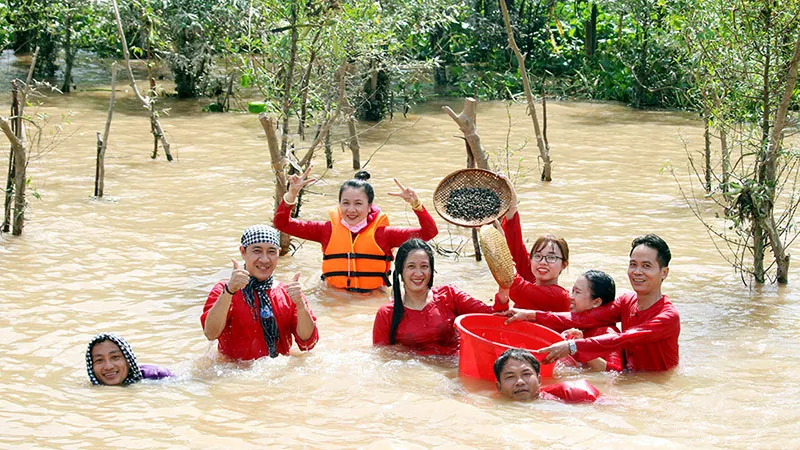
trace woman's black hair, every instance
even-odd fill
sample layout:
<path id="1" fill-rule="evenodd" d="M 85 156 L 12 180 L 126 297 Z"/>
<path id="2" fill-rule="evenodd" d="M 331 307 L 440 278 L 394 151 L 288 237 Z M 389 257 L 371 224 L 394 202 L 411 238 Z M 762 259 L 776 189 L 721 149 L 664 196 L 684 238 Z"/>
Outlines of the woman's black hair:
<path id="1" fill-rule="evenodd" d="M 404 306 L 400 286 L 400 282 L 402 275 L 404 265 L 409 253 L 418 250 L 422 250 L 426 252 L 428 256 L 431 275 L 428 284 L 429 290 L 433 285 L 434 261 L 433 250 L 426 242 L 418 238 L 412 238 L 403 243 L 398 249 L 395 259 L 395 265 L 393 277 L 393 296 L 394 304 L 392 320 L 390 331 L 390 344 L 395 345 L 397 330 L 404 314 Z"/>
<path id="2" fill-rule="evenodd" d="M 372 185 L 366 181 L 370 178 L 370 174 L 367 171 L 361 170 L 355 174 L 353 179 L 345 181 L 340 187 L 339 194 L 339 201 L 341 201 L 342 194 L 345 188 L 359 189 L 364 191 L 367 196 L 369 204 L 372 204 L 374 199 L 374 191 Z"/>
<path id="3" fill-rule="evenodd" d="M 615 283 L 612 277 L 603 271 L 595 270 L 591 270 L 584 272 L 582 276 L 586 278 L 588 282 L 590 293 L 592 299 L 600 298 L 602 302 L 601 304 L 606 304 L 612 302 L 615 298 Z"/>

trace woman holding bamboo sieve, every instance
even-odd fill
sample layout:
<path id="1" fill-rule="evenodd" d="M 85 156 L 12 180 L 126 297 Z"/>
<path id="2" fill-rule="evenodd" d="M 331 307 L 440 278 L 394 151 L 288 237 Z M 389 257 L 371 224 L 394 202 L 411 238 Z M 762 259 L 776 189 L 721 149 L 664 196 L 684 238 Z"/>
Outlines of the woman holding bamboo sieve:
<path id="1" fill-rule="evenodd" d="M 495 301 L 508 302 L 509 297 L 517 308 L 562 312 L 570 311 L 570 293 L 558 284 L 560 274 L 569 264 L 569 249 L 566 241 L 562 238 L 549 234 L 538 237 L 531 248 L 529 253 L 524 244 L 517 204 L 517 196 L 512 183 L 508 182 L 511 189 L 511 205 L 502 222 L 502 228 L 517 271 L 512 285 L 507 288 L 500 287 Z"/>
<path id="2" fill-rule="evenodd" d="M 329 211 L 329 221 L 307 221 L 291 218 L 291 211 L 302 188 L 317 180 L 308 178 L 311 166 L 301 175 L 289 176 L 289 187 L 281 203 L 275 212 L 273 223 L 277 229 L 296 237 L 321 243 L 323 252 L 322 277 L 331 286 L 354 292 L 369 292 L 384 286 L 390 286 L 389 277 L 391 272 L 392 250 L 411 238 L 430 240 L 438 234 L 438 229 L 434 220 L 424 207 L 413 189 L 404 187 L 394 179 L 401 192 L 388 194 L 400 197 L 411 206 L 419 221 L 421 227 L 390 227 L 388 217 L 374 203 L 374 189 L 367 181 L 371 176 L 363 170 L 356 173 L 353 179 L 346 181 L 339 188 L 339 205 Z"/>

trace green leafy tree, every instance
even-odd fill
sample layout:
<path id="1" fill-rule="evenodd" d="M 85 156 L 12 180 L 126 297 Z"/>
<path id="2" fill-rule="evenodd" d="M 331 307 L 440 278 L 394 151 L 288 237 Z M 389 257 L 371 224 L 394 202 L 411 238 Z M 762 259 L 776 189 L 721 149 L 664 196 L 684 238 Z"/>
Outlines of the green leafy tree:
<path id="1" fill-rule="evenodd" d="M 771 280 L 787 284 L 789 263 L 788 248 L 798 235 L 795 213 L 800 203 L 800 190 L 797 181 L 800 176 L 800 153 L 794 141 L 786 138 L 797 111 L 797 72 L 800 61 L 800 4 L 790 0 L 738 0 L 732 3 L 720 0 L 703 0 L 687 12 L 683 33 L 687 48 L 694 58 L 686 63 L 694 72 L 697 84 L 696 102 L 705 113 L 718 138 L 720 152 L 715 164 L 706 166 L 710 192 L 704 197 L 718 205 L 710 218 L 708 205 L 700 202 L 691 193 L 686 196 L 695 213 L 704 223 L 725 257 L 743 276 L 750 275 L 759 283 Z M 699 176 L 704 172 L 690 159 L 692 170 Z"/>

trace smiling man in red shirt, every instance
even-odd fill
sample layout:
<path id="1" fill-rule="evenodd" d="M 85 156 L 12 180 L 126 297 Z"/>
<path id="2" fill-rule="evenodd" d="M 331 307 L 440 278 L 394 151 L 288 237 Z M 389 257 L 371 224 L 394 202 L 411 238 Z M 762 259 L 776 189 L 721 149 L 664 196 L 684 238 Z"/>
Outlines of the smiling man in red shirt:
<path id="1" fill-rule="evenodd" d="M 579 351 L 592 352 L 602 352 L 623 349 L 624 369 L 632 371 L 664 371 L 677 366 L 679 361 L 679 350 L 680 318 L 677 309 L 661 291 L 661 287 L 669 272 L 670 251 L 663 239 L 653 233 L 635 238 L 632 243 L 628 271 L 628 278 L 635 292 L 621 295 L 610 304 L 579 313 L 554 313 L 539 311 L 513 310 L 504 314 L 509 316 L 508 322 L 520 320 L 532 321 L 559 331 L 571 328 L 589 328 L 621 322 L 622 333 L 601 335 L 589 338 L 563 341 L 541 349 L 537 353 L 546 353 L 545 364 Z"/>
<path id="2" fill-rule="evenodd" d="M 316 318 L 309 307 L 299 282 L 300 274 L 296 274 L 292 281 L 286 284 L 275 281 L 273 275 L 277 265 L 280 248 L 280 238 L 278 230 L 266 225 L 255 225 L 246 229 L 241 239 L 240 253 L 246 264 L 241 269 L 237 261 L 233 260 L 233 269 L 230 279 L 221 281 L 214 286 L 209 294 L 200 319 L 205 336 L 210 340 L 218 339 L 218 350 L 223 355 L 234 360 L 250 360 L 268 356 L 289 355 L 294 338 L 300 350 L 307 351 L 312 349 L 318 340 Z"/>

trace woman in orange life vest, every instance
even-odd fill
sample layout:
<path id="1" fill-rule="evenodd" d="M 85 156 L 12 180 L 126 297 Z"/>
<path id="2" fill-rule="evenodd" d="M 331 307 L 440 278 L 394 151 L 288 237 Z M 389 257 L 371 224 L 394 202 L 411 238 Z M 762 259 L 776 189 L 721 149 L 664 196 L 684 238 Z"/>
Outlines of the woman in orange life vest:
<path id="1" fill-rule="evenodd" d="M 373 204 L 374 190 L 367 181 L 371 175 L 365 171 L 360 171 L 350 180 L 344 182 L 339 188 L 339 206 L 330 210 L 328 221 L 308 221 L 291 218 L 291 212 L 301 188 L 317 180 L 308 178 L 311 166 L 303 174 L 290 176 L 288 190 L 274 215 L 273 224 L 279 230 L 296 237 L 321 243 L 323 252 L 322 277 L 329 285 L 354 292 L 367 292 L 390 285 L 389 276 L 391 272 L 392 250 L 411 238 L 430 240 L 438 234 L 437 224 L 421 203 L 413 189 L 404 187 L 394 179 L 401 192 L 388 194 L 400 197 L 411 206 L 419 221 L 421 227 L 390 227 L 388 216 Z"/>

